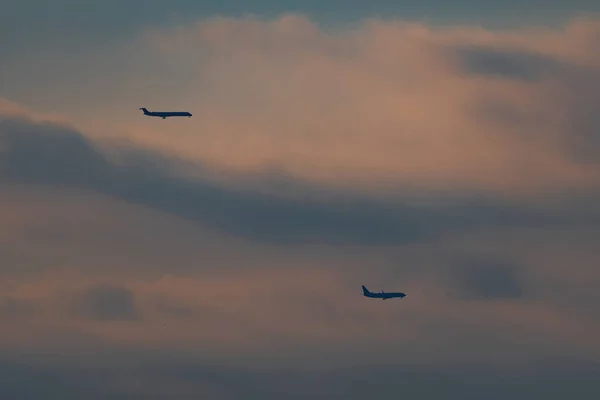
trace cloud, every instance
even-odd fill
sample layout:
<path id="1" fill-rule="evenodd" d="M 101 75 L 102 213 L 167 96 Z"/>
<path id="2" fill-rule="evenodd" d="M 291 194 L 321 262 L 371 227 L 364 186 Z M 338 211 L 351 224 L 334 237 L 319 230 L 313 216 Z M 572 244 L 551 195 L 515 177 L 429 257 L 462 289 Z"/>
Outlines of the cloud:
<path id="1" fill-rule="evenodd" d="M 110 172 L 110 166 L 105 160 L 103 156 L 95 151 L 81 134 L 50 123 L 37 125 L 16 120 L 7 119 L 0 121 L 1 137 L 4 149 L 2 164 L 3 178 L 9 182 L 29 183 L 74 184 L 85 185 L 88 180 L 99 180 L 103 178 L 99 174 Z"/>
<path id="2" fill-rule="evenodd" d="M 525 292 L 519 274 L 524 268 L 509 262 L 504 262 L 497 260 L 463 260 L 456 262 L 455 266 L 450 266 L 447 271 L 450 280 L 456 280 L 459 293 L 467 299 L 518 299 L 523 297 Z"/>
<path id="3" fill-rule="evenodd" d="M 14 319 L 18 319 L 30 316 L 34 311 L 33 305 L 26 301 L 19 300 L 9 296 L 2 296 L 0 299 L 0 320 L 6 323 L 10 323 Z"/>
<path id="4" fill-rule="evenodd" d="M 132 0 L 126 4 L 113 0 L 107 0 L 101 4 L 85 3 L 79 8 L 76 18 L 72 18 L 59 11 L 72 5 L 71 0 L 56 0 L 51 6 L 42 0 L 28 0 L 24 2 L 12 2 L 5 4 L 4 12 L 0 17 L 0 51 L 9 56 L 18 52 L 39 50 L 45 47 L 60 47 L 71 46 L 83 51 L 87 45 L 100 46 L 109 41 L 116 41 L 142 26 L 155 25 L 173 25 L 208 15 L 220 14 L 239 15 L 248 12 L 247 4 L 239 0 L 210 0 L 199 2 L 188 0 L 174 0 L 168 4 L 155 0 Z M 518 5 L 519 14 L 514 13 L 515 3 L 487 4 L 477 8 L 468 0 L 457 0 L 452 9 L 443 9 L 439 0 L 390 4 L 384 0 L 374 0 L 369 3 L 355 1 L 347 2 L 342 10 L 336 3 L 326 4 L 313 0 L 306 1 L 300 4 L 288 1 L 276 2 L 266 0 L 254 2 L 252 13 L 263 15 L 274 15 L 294 9 L 330 23 L 343 23 L 360 19 L 372 14 L 410 18 L 421 18 L 425 15 L 436 21 L 461 21 L 477 19 L 482 24 L 522 24 L 534 21 L 563 20 L 575 13 L 599 11 L 596 5 L 588 0 L 576 0 L 563 4 L 554 3 L 542 15 L 538 10 L 548 4 L 540 0 Z"/>
<path id="5" fill-rule="evenodd" d="M 105 194 L 170 212 L 234 234 L 248 235 L 252 234 L 270 240 L 301 240 L 309 235 L 317 235 L 332 240 L 341 239 L 371 241 L 386 240 L 386 236 L 394 240 L 411 239 L 419 230 L 406 220 L 403 226 L 385 221 L 385 214 L 372 205 L 359 201 L 348 206 L 355 208 L 364 205 L 363 211 L 358 214 L 339 210 L 334 204 L 281 200 L 274 196 L 240 192 L 213 184 L 208 181 L 191 181 L 169 177 L 169 164 L 160 167 L 161 158 L 147 154 L 143 157 L 133 157 L 134 164 L 124 167 L 112 164 L 79 133 L 52 125 L 35 125 L 7 119 L 0 124 L 1 137 L 4 150 L 2 180 L 7 183 L 30 183 L 50 185 L 66 185 L 95 190 Z M 288 234 L 281 235 L 282 230 Z"/>
<path id="6" fill-rule="evenodd" d="M 432 27 L 424 24 L 369 19 L 357 27 L 329 31 L 305 17 L 293 14 L 270 20 L 254 18 L 211 18 L 189 26 L 148 31 L 116 47 L 79 59 L 73 55 L 55 60 L 56 66 L 45 71 L 43 79 L 56 85 L 61 76 L 70 76 L 60 99 L 45 104 L 70 116 L 81 130 L 96 138 L 128 138 L 140 145 L 217 170 L 229 170 L 239 173 L 270 173 L 275 170 L 295 179 L 321 185 L 401 197 L 411 190 L 441 195 L 469 192 L 495 197 L 538 196 L 597 188 L 600 176 L 597 163 L 591 163 L 598 122 L 592 106 L 597 103 L 599 64 L 595 35 L 598 20 L 577 18 L 561 29 L 525 28 L 498 32 L 470 27 Z M 141 105 L 153 109 L 185 109 L 193 112 L 194 118 L 183 121 L 155 121 L 136 112 Z M 113 66 L 98 68 L 92 60 L 115 59 Z M 95 96 L 84 104 L 76 100 L 90 92 Z"/>
<path id="7" fill-rule="evenodd" d="M 458 57 L 463 64 L 463 67 L 468 74 L 477 74 L 501 77 L 509 79 L 520 79 L 528 81 L 532 81 L 551 78 L 554 74 L 561 74 L 560 70 L 561 66 L 558 60 L 533 53 L 517 51 L 513 52 L 500 49 L 494 49 L 487 47 L 465 47 L 457 49 Z"/>
<path id="8" fill-rule="evenodd" d="M 353 29 L 328 31 L 301 16 L 289 15 L 273 20 L 218 18 L 176 30 L 156 30 L 85 58 L 55 58 L 57 71 L 73 82 L 55 82 L 62 96 L 38 87 L 35 103 L 0 102 L 0 316 L 4 322 L 0 343 L 10 380 L 0 385 L 7 394 L 24 393 L 18 377 L 34 373 L 55 396 L 102 394 L 126 397 L 141 390 L 157 396 L 280 396 L 291 392 L 309 397 L 367 395 L 373 388 L 355 383 L 360 377 L 394 394 L 398 376 L 408 376 L 404 392 L 439 397 L 434 388 L 424 394 L 422 382 L 436 382 L 453 395 L 511 395 L 498 371 L 531 381 L 529 397 L 554 394 L 539 378 L 576 387 L 568 371 L 546 372 L 535 363 L 568 365 L 586 377 L 597 371 L 597 304 L 598 170 L 594 150 L 598 119 L 592 112 L 599 61 L 595 47 L 598 21 L 575 21 L 560 30 L 539 29 L 496 32 L 464 27 L 441 28 L 372 19 Z M 143 105 L 153 108 L 182 107 L 194 112 L 194 119 L 159 121 L 130 114 Z M 361 296 L 361 283 L 375 290 L 400 290 L 409 294 L 403 301 L 371 301 Z M 51 367 L 39 367 L 26 355 L 37 352 L 49 355 Z M 94 60 L 115 60 L 100 71 Z M 44 98 L 56 99 L 50 116 Z M 44 72 L 52 82 L 56 73 L 51 66 Z M 139 104 L 149 98 L 159 99 L 163 104 Z M 494 359 L 495 372 L 482 371 Z M 133 371 L 144 379 L 139 389 Z M 30 363 L 24 372 L 15 361 Z M 62 381 L 47 371 L 61 371 Z M 281 374 L 267 372 L 274 365 Z"/>
<path id="9" fill-rule="evenodd" d="M 314 363 L 335 368 L 348 363 L 388 363 L 400 358 L 407 364 L 422 363 L 479 364 L 493 356 L 497 366 L 508 367 L 547 357 L 580 357 L 594 361 L 598 356 L 595 345 L 599 326 L 595 320 L 579 313 L 577 307 L 553 304 L 531 292 L 526 296 L 517 296 L 497 289 L 503 282 L 476 282 L 457 287 L 454 279 L 445 277 L 451 270 L 448 265 L 434 265 L 422 262 L 418 274 L 407 274 L 371 261 L 369 275 L 351 265 L 324 266 L 326 257 L 313 254 L 316 265 L 293 262 L 290 257 L 281 259 L 281 264 L 233 271 L 212 266 L 183 274 L 155 277 L 138 267 L 129 267 L 124 256 L 120 258 L 122 272 L 106 279 L 104 270 L 82 273 L 80 268 L 59 269 L 18 283 L 11 293 L 13 299 L 36 306 L 37 313 L 22 315 L 7 326 L 0 341 L 7 354 L 22 355 L 33 349 L 43 349 L 67 357 L 124 351 L 227 359 L 234 364 L 257 367 L 272 363 L 304 368 Z M 385 288 L 399 288 L 410 295 L 401 302 L 370 301 L 361 296 L 360 284 L 382 274 L 387 276 Z M 425 247 L 418 258 L 402 251 L 404 261 L 423 259 L 429 252 Z M 535 265 L 523 267 L 520 273 L 526 276 L 538 269 Z M 522 278 L 523 287 L 527 288 L 530 280 Z M 527 349 L 521 349 L 522 343 L 528 343 Z"/>
<path id="10" fill-rule="evenodd" d="M 501 203 L 488 203 L 482 200 L 442 203 L 432 206 L 422 206 L 408 202 L 383 202 L 349 192 L 330 190 L 317 186 L 312 188 L 301 182 L 297 185 L 292 177 L 280 176 L 298 194 L 290 196 L 261 192 L 261 181 L 269 183 L 270 177 L 255 176 L 255 185 L 245 189 L 218 182 L 208 176 L 203 179 L 190 179 L 176 175 L 178 163 L 152 152 L 141 150 L 126 152 L 120 163 L 115 162 L 79 132 L 52 124 L 41 124 L 13 119 L 4 119 L 0 124 L 0 137 L 4 152 L 0 178 L 7 184 L 65 185 L 70 187 L 96 191 L 102 194 L 170 213 L 222 232 L 268 242 L 289 243 L 345 243 L 384 244 L 409 242 L 436 235 L 446 229 L 464 229 L 493 221 L 498 224 L 561 222 L 561 216 L 554 216 L 550 213 Z M 323 194 L 319 198 L 311 195 L 319 191 Z M 260 191 L 252 190 L 257 184 Z"/>
<path id="11" fill-rule="evenodd" d="M 546 231 L 578 232 L 582 225 L 594 231 L 598 221 L 590 218 L 590 208 L 571 209 L 568 202 L 551 203 L 543 196 L 530 203 L 509 191 L 501 198 L 489 199 L 457 184 L 454 195 L 430 200 L 419 191 L 403 190 L 408 199 L 386 198 L 359 184 L 329 188 L 320 180 L 299 177 L 287 169 L 237 171 L 219 167 L 204 159 L 185 159 L 181 154 L 136 141 L 105 142 L 68 123 L 52 121 L 6 102 L 0 127 L 3 156 L 0 176 L 4 195 L 0 209 L 8 222 L 2 235 L 7 250 L 0 255 L 11 262 L 3 271 L 7 276 L 39 280 L 40 273 L 77 272 L 80 276 L 60 283 L 44 278 L 16 297 L 20 301 L 46 305 L 46 312 L 57 317 L 54 324 L 43 318 L 37 321 L 49 330 L 48 343 L 61 349 L 60 332 L 69 331 L 81 343 L 116 342 L 162 346 L 210 346 L 216 352 L 240 349 L 309 348 L 359 357 L 347 348 L 373 340 L 369 328 L 393 317 L 405 320 L 401 338 L 406 342 L 421 337 L 420 346 L 403 347 L 404 357 L 412 359 L 458 357 L 454 351 L 469 342 L 474 359 L 492 342 L 509 360 L 515 360 L 514 343 L 552 331 L 551 337 L 530 350 L 534 355 L 546 354 L 546 347 L 566 338 L 577 338 L 580 348 L 567 348 L 566 352 L 590 351 L 590 338 L 576 330 L 585 327 L 593 333 L 598 327 L 586 317 L 572 319 L 565 311 L 579 304 L 553 304 L 531 289 L 536 273 L 555 283 L 518 248 L 514 257 L 501 254 L 495 235 L 512 235 L 526 229 L 525 242 Z M 354 290 L 364 283 L 398 287 L 415 298 L 416 306 L 407 315 L 399 311 L 375 311 L 362 303 L 350 314 L 342 300 L 356 297 Z M 278 29 L 300 43 L 321 34 L 303 19 L 280 20 Z M 401 334 L 397 329 L 378 331 L 380 346 L 369 350 L 382 358 L 387 345 Z M 436 332 L 441 330 L 461 336 L 476 320 L 479 326 L 448 349 Z M 36 339 L 19 334 L 22 326 L 15 326 L 6 341 L 13 346 L 34 346 Z M 494 333 L 514 324 L 524 324 L 524 330 L 497 338 Z M 79 317 L 64 315 L 65 301 L 80 303 Z M 168 273 L 190 277 L 165 284 L 160 275 Z M 83 293 L 77 289 L 99 284 L 114 285 Z M 164 320 L 177 327 L 176 332 L 164 330 Z M 479 249 L 492 247 L 492 254 L 478 255 Z M 217 23 L 216 27 L 230 34 L 231 27 Z M 110 319 L 129 319 L 127 324 L 113 324 Z M 220 44 L 225 34 L 218 30 L 214 35 Z M 364 265 L 373 265 L 373 273 L 365 274 Z M 242 281 L 234 275 L 251 270 Z M 216 282 L 206 277 L 220 270 Z M 417 28 L 411 35 L 430 35 Z M 262 23 L 250 22 L 262 33 Z M 433 357 L 426 348 L 440 349 Z M 483 244 L 474 239 L 485 232 Z M 372 26 L 378 38 L 381 25 Z M 448 303 L 446 309 L 439 309 L 439 302 Z M 211 321 L 203 328 L 198 320 Z M 590 183 L 582 188 L 595 191 Z M 350 50 L 345 57 L 356 57 Z"/>
<path id="12" fill-rule="evenodd" d="M 131 320 L 136 319 L 137 315 L 134 293 L 130 290 L 119 285 L 108 284 L 97 284 L 88 288 L 81 299 L 81 311 L 91 318 L 99 321 L 122 320 Z"/>

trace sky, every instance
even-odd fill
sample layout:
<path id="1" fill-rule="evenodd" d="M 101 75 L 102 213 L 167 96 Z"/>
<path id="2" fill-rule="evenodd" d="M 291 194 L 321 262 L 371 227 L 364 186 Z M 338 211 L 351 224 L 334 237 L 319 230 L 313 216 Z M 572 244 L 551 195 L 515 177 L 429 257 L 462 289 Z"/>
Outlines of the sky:
<path id="1" fill-rule="evenodd" d="M 0 24 L 0 398 L 39 399 L 360 399 L 370 396 L 409 396 L 416 399 L 553 399 L 598 397 L 600 368 L 600 249 L 600 19 L 598 2 L 511 1 L 327 2 L 155 1 L 105 2 L 29 0 L 4 4 Z M 165 120 L 143 116 L 140 106 L 157 111 L 190 111 L 194 117 Z M 407 297 L 384 301 L 362 297 L 361 284 L 373 291 L 402 291 Z"/>

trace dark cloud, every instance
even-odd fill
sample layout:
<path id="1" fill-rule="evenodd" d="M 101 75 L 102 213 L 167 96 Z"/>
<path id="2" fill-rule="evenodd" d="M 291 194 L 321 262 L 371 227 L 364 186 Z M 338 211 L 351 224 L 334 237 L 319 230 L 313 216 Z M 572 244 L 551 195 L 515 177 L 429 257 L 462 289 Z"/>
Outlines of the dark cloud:
<path id="1" fill-rule="evenodd" d="M 219 231 L 252 239 L 276 243 L 385 244 L 408 243 L 433 237 L 441 232 L 487 226 L 542 226 L 573 221 L 573 215 L 566 216 L 559 213 L 509 205 L 477 198 L 444 203 L 440 200 L 437 207 L 432 207 L 398 203 L 381 202 L 323 188 L 313 187 L 309 193 L 312 197 L 292 196 L 285 197 L 251 190 L 236 190 L 207 181 L 178 178 L 171 173 L 174 162 L 157 155 L 134 150 L 126 153 L 123 164 L 113 164 L 78 132 L 50 124 L 37 124 L 23 120 L 1 119 L 0 124 L 0 143 L 4 149 L 0 165 L 0 183 L 21 183 L 77 187 L 87 189 L 183 217 Z M 282 175 L 278 181 L 286 181 L 303 191 L 303 186 Z M 312 196 L 320 192 L 323 196 Z"/>
<path id="2" fill-rule="evenodd" d="M 458 57 L 461 65 L 467 73 L 508 78 L 529 81 L 535 81 L 543 78 L 552 77 L 552 75 L 561 73 L 566 67 L 557 60 L 540 54 L 518 50 L 507 49 L 477 46 L 455 48 L 454 50 Z"/>
<path id="3" fill-rule="evenodd" d="M 112 172 L 112 167 L 101 154 L 96 151 L 85 138 L 78 133 L 67 128 L 48 123 L 40 124 L 32 124 L 25 120 L 13 119 L 0 119 L 0 144 L 6 148 L 0 160 L 0 182 L 4 180 L 20 183 L 34 183 L 64 185 L 77 185 L 86 186 L 99 182 Z"/>
<path id="4" fill-rule="evenodd" d="M 500 260 L 478 259 L 464 259 L 455 262 L 448 267 L 447 271 L 450 275 L 450 281 L 454 281 L 457 293 L 456 297 L 466 300 L 490 300 L 519 299 L 525 296 L 526 292 L 519 274 L 525 268 L 514 263 Z"/>
<path id="5" fill-rule="evenodd" d="M 138 316 L 138 312 L 135 305 L 135 296 L 132 291 L 119 285 L 103 283 L 89 286 L 77 305 L 78 309 L 87 317 L 99 321 L 126 320 L 135 320 Z"/>

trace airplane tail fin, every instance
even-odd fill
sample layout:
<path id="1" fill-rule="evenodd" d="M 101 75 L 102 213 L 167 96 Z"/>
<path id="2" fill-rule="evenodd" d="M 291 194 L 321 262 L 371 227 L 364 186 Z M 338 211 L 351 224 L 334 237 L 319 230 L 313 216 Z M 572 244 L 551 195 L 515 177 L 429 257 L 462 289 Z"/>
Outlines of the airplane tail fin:
<path id="1" fill-rule="evenodd" d="M 372 293 L 363 285 L 362 288 L 364 296 L 365 295 Z"/>
<path id="2" fill-rule="evenodd" d="M 142 110 L 144 114 L 148 114 L 150 112 L 145 108 L 140 108 L 140 110 Z"/>

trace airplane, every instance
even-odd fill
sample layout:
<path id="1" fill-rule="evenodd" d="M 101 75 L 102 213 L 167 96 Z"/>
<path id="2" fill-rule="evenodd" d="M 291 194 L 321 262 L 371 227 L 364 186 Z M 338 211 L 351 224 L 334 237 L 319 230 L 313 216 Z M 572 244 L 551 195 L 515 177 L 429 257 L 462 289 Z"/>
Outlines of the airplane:
<path id="1" fill-rule="evenodd" d="M 162 119 L 166 119 L 168 117 L 175 117 L 180 116 L 180 117 L 184 116 L 191 117 L 192 115 L 191 113 L 187 112 L 153 112 L 149 111 L 145 108 L 141 108 L 139 109 L 143 111 L 144 115 L 150 116 L 161 117 Z"/>
<path id="2" fill-rule="evenodd" d="M 395 298 L 397 297 L 402 298 L 406 296 L 406 294 L 399 292 L 384 293 L 383 290 L 379 293 L 370 292 L 363 284 L 362 288 L 363 290 L 363 294 L 365 297 L 376 298 L 380 298 L 384 300 L 391 298 Z"/>

